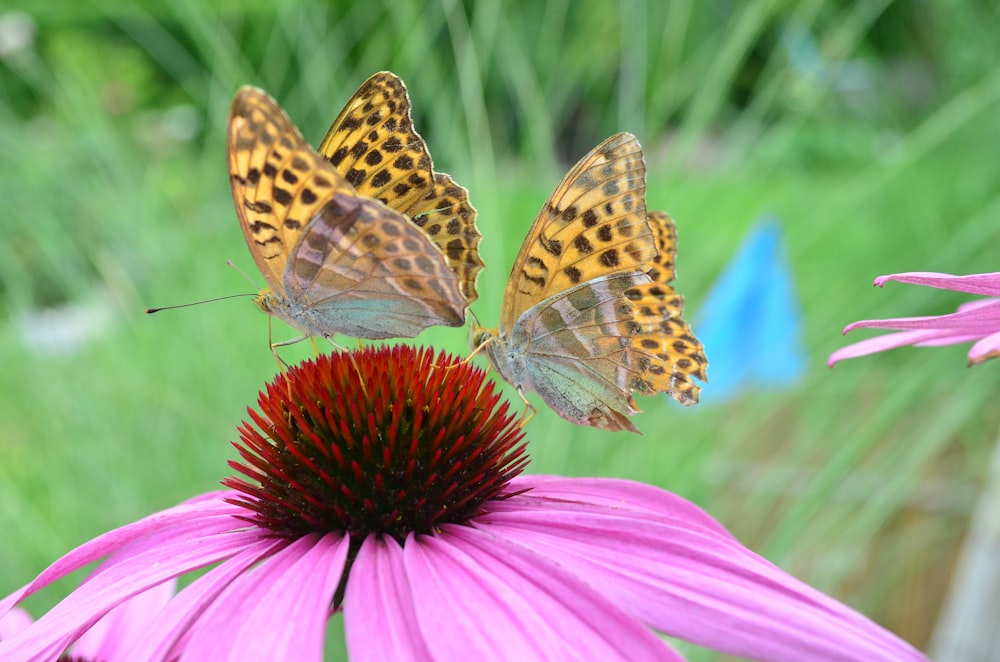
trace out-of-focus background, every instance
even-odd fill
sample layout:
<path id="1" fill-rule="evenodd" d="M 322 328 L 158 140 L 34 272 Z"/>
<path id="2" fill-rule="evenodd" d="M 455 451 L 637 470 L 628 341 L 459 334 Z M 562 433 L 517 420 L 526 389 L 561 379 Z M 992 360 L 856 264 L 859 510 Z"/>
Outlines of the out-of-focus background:
<path id="1" fill-rule="evenodd" d="M 572 163 L 613 131 L 632 131 L 647 150 L 649 208 L 669 210 L 679 229 L 678 280 L 696 330 L 715 326 L 705 350 L 722 380 L 736 374 L 724 398 L 705 385 L 703 403 L 689 411 L 664 398 L 643 398 L 642 437 L 574 427 L 542 408 L 528 427 L 534 472 L 625 477 L 669 488 L 703 506 L 759 553 L 924 648 L 929 645 L 1000 430 L 998 365 L 966 368 L 965 347 L 897 350 L 826 368 L 825 356 L 845 343 L 839 330 L 854 319 L 948 313 L 969 296 L 897 284 L 872 289 L 876 274 L 916 270 L 968 273 L 1000 270 L 1000 88 L 998 10 L 994 2 L 633 0 L 301 2 L 41 3 L 14 0 L 0 8 L 0 525 L 0 595 L 10 592 L 68 549 L 108 529 L 218 486 L 246 407 L 277 369 L 267 345 L 268 319 L 246 298 L 146 316 L 144 308 L 254 291 L 261 285 L 237 225 L 228 185 L 223 132 L 231 96 L 242 83 L 268 89 L 315 145 L 355 89 L 376 70 L 394 70 L 409 86 L 417 128 L 428 142 L 437 166 L 468 188 L 479 215 L 485 269 L 474 311 L 485 324 L 495 325 L 510 265 L 538 209 Z M 735 305 L 705 306 L 713 285 L 759 217 L 779 236 L 779 250 L 721 284 L 746 290 Z M 465 353 L 467 330 L 434 328 L 416 340 Z M 774 287 L 788 294 L 784 313 L 754 315 Z M 66 583 L 27 602 L 36 615 L 57 600 Z M 290 362 L 312 354 L 304 342 L 282 353 Z M 766 369 L 789 362 L 793 376 L 770 379 Z M 247 271 L 257 286 L 224 264 L 228 258 Z M 292 337 L 293 331 L 275 322 L 275 338 Z"/>

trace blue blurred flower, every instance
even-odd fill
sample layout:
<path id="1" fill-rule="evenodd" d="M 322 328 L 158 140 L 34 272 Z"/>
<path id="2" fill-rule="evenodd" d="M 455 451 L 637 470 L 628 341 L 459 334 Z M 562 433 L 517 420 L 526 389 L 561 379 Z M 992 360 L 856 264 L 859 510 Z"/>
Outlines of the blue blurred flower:
<path id="1" fill-rule="evenodd" d="M 754 225 L 731 261 L 716 280 L 696 316 L 694 327 L 705 348 L 711 367 L 711 380 L 702 390 L 703 401 L 719 402 L 747 389 L 758 387 L 787 387 L 799 379 L 804 371 L 805 357 L 801 335 L 802 320 L 780 225 L 776 219 L 763 218 Z"/>

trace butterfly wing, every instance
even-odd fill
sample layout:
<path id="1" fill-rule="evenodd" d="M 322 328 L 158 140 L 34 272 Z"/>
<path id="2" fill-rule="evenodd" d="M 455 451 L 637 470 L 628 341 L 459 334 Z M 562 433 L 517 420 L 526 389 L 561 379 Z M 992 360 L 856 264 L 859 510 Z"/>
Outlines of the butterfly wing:
<path id="1" fill-rule="evenodd" d="M 524 312 L 546 298 L 592 279 L 610 274 L 644 271 L 644 265 L 655 257 L 656 250 L 653 236 L 646 218 L 645 195 L 645 168 L 641 146 L 632 134 L 620 133 L 607 139 L 580 160 L 561 182 L 539 213 L 516 259 L 506 290 L 500 317 L 500 330 L 510 329 Z"/>
<path id="2" fill-rule="evenodd" d="M 372 339 L 414 336 L 430 325 L 461 326 L 464 322 L 465 302 L 459 291 L 457 276 L 450 270 L 435 245 L 405 217 L 373 199 L 337 193 L 319 210 L 290 256 L 285 278 L 285 287 L 291 307 L 297 310 L 308 331 L 325 335 L 335 332 Z"/>
<path id="3" fill-rule="evenodd" d="M 284 297 L 283 278 L 289 255 L 310 220 L 334 193 L 353 194 L 351 187 L 333 167 L 313 151 L 281 108 L 262 90 L 247 86 L 237 92 L 230 110 L 227 133 L 227 152 L 232 193 L 241 228 L 253 259 L 270 287 Z"/>
<path id="4" fill-rule="evenodd" d="M 634 353 L 648 387 L 639 390 L 645 393 L 665 392 L 685 406 L 698 403 L 700 388 L 692 378 L 707 382 L 706 369 L 708 364 L 702 345 L 682 317 L 684 300 L 669 283 L 675 278 L 676 230 L 673 220 L 664 212 L 654 211 L 647 214 L 657 244 L 658 254 L 646 267 L 650 282 L 637 284 L 624 293 L 633 308 L 633 319 L 642 331 L 631 338 Z"/>
<path id="5" fill-rule="evenodd" d="M 468 304 L 477 299 L 476 280 L 484 265 L 477 251 L 481 236 L 475 224 L 477 212 L 469 203 L 467 191 L 444 173 L 434 173 L 432 160 L 425 142 L 414 129 L 410 113 L 411 103 L 403 81 L 390 72 L 379 72 L 364 82 L 332 124 L 318 150 L 321 155 L 328 159 L 361 195 L 378 199 L 391 208 L 407 216 L 431 238 L 444 254 L 450 267 L 459 276 L 462 293 Z"/>
<path id="6" fill-rule="evenodd" d="M 477 212 L 469 203 L 467 190 L 458 185 L 446 174 L 434 172 L 434 184 L 426 196 L 406 210 L 402 210 L 417 226 L 421 228 L 443 252 L 450 267 L 459 278 L 461 290 L 469 305 L 478 298 L 476 282 L 484 264 L 478 252 L 481 236 L 475 223 Z"/>
<path id="7" fill-rule="evenodd" d="M 515 362 L 516 382 L 537 391 L 550 407 L 566 420 L 603 429 L 639 431 L 626 417 L 640 411 L 630 393 L 634 390 L 647 393 L 650 388 L 644 374 L 645 367 L 632 350 L 632 338 L 639 330 L 632 318 L 632 307 L 624 295 L 627 290 L 649 282 L 648 276 L 640 272 L 605 275 L 575 286 L 542 302 L 520 318 L 511 331 L 508 343 L 523 353 L 523 361 Z"/>

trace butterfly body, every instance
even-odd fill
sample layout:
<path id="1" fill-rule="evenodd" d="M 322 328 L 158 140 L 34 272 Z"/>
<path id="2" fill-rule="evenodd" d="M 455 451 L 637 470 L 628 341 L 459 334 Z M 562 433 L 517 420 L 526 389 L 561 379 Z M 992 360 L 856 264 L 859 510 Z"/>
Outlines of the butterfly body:
<path id="1" fill-rule="evenodd" d="M 482 264 L 477 251 L 479 236 L 465 190 L 444 174 L 433 172 L 431 159 L 420 136 L 413 130 L 405 87 L 392 73 L 383 72 L 370 78 L 357 92 L 328 131 L 319 154 L 311 148 L 278 105 L 263 91 L 247 86 L 238 91 L 230 112 L 227 148 L 233 197 L 247 246 L 269 286 L 256 298 L 257 306 L 310 336 L 344 334 L 367 339 L 413 337 L 430 325 L 462 326 L 468 303 L 476 298 L 475 281 Z"/>

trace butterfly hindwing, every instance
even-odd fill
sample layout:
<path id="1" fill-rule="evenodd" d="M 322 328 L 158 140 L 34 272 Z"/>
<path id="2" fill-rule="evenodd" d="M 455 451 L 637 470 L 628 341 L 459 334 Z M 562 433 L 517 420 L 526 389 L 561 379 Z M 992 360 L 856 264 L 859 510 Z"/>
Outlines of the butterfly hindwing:
<path id="1" fill-rule="evenodd" d="M 447 174 L 435 173 L 433 186 L 427 195 L 404 212 L 411 218 L 412 222 L 422 229 L 443 252 L 451 268 L 459 278 L 460 288 L 468 304 L 479 298 L 475 284 L 484 264 L 478 252 L 481 236 L 475 223 L 477 212 L 469 203 L 467 190 L 458 185 Z"/>
<path id="2" fill-rule="evenodd" d="M 289 300 L 313 316 L 335 319 L 339 332 L 374 339 L 394 337 L 411 337 L 430 325 L 462 326 L 464 301 L 458 291 L 457 278 L 440 257 L 430 240 L 405 218 L 376 200 L 354 196 L 336 195 L 321 209 L 310 225 L 310 230 L 293 252 L 285 282 Z"/>
<path id="3" fill-rule="evenodd" d="M 556 412 L 568 420 L 605 429 L 638 431 L 626 417 L 639 411 L 631 395 L 632 390 L 649 390 L 643 378 L 645 365 L 637 365 L 630 338 L 639 331 L 632 318 L 632 308 L 623 293 L 649 279 L 643 272 L 628 272 L 599 277 L 548 298 L 517 321 L 510 335 L 510 341 L 518 345 L 523 353 L 528 382 Z"/>
<path id="4" fill-rule="evenodd" d="M 647 213 L 650 225 L 657 242 L 658 256 L 645 266 L 651 282 L 638 284 L 626 291 L 625 296 L 633 307 L 633 318 L 640 331 L 631 338 L 634 353 L 645 366 L 643 374 L 649 385 L 648 393 L 665 392 L 680 403 L 687 405 L 697 403 L 700 390 L 693 377 L 706 382 L 707 361 L 702 344 L 694 335 L 687 322 L 682 319 L 684 300 L 669 283 L 675 278 L 676 230 L 674 222 L 665 212 L 654 211 Z"/>

